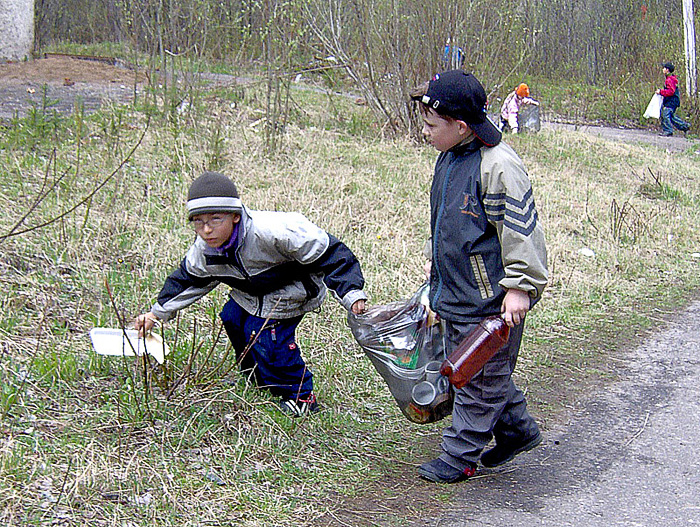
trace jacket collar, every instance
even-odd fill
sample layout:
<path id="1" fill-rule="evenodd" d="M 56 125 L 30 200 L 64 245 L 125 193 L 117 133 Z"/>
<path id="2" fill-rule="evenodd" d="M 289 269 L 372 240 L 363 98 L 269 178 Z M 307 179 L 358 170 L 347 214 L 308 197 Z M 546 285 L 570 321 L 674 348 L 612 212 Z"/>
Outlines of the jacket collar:
<path id="1" fill-rule="evenodd" d="M 455 146 L 448 151 L 456 155 L 462 155 L 472 153 L 478 150 L 485 145 L 475 136 Z"/>

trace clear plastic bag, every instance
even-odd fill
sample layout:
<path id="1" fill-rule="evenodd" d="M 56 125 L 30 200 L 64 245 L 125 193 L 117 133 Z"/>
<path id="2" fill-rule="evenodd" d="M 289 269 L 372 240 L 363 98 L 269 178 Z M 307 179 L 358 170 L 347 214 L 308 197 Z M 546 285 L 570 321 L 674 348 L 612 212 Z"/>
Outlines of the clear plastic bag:
<path id="1" fill-rule="evenodd" d="M 429 307 L 427 282 L 408 300 L 370 307 L 364 315 L 349 314 L 348 323 L 354 336 L 378 372 L 386 382 L 392 395 L 405 416 L 412 422 L 427 423 L 438 421 L 451 413 L 454 394 L 446 377 L 440 375 L 439 369 L 446 356 L 446 351 L 443 327 Z"/>

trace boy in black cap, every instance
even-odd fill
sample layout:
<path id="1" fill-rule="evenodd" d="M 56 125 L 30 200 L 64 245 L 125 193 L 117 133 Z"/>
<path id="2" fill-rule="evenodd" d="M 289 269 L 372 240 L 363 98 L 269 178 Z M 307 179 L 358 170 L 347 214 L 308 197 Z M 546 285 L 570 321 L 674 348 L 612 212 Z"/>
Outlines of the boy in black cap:
<path id="1" fill-rule="evenodd" d="M 657 89 L 656 93 L 663 96 L 663 102 L 661 110 L 661 116 L 662 132 L 658 135 L 667 136 L 672 136 L 674 127 L 681 131 L 686 132 L 690 129 L 690 124 L 677 117 L 675 113 L 680 104 L 679 90 L 677 77 L 674 74 L 675 66 L 671 63 L 663 63 L 662 70 L 665 76 L 665 84 L 663 89 Z"/>
<path id="2" fill-rule="evenodd" d="M 539 298 L 547 282 L 546 254 L 543 231 L 539 223 L 528 175 L 520 159 L 510 147 L 501 142 L 501 134 L 486 116 L 486 91 L 475 77 L 460 70 L 442 72 L 411 92 L 412 99 L 418 101 L 424 122 L 423 135 L 440 153 L 435 168 L 431 191 L 431 262 L 426 268 L 430 282 L 430 305 L 445 323 L 448 342 L 453 349 L 482 318 L 501 313 L 511 330 L 508 342 L 465 387 L 456 390 L 452 422 L 443 432 L 442 453 L 437 459 L 422 464 L 417 471 L 421 477 L 435 482 L 454 483 L 475 474 L 478 459 L 487 467 L 495 467 L 508 461 L 521 452 L 534 448 L 542 440 L 538 426 L 527 411 L 525 397 L 511 379 L 517 358 L 526 314 Z M 494 437 L 496 445 L 482 455 L 482 450 Z"/>
<path id="3" fill-rule="evenodd" d="M 295 339 L 295 331 L 304 314 L 320 307 L 330 287 L 345 308 L 358 315 L 365 310 L 364 280 L 357 259 L 347 246 L 297 213 L 248 210 L 242 203 L 235 184 L 224 175 L 207 171 L 190 186 L 187 201 L 188 217 L 198 235 L 178 269 L 167 278 L 156 302 L 149 313 L 138 315 L 134 328 L 142 333 L 150 331 L 157 321 L 166 321 L 222 283 L 231 286 L 230 297 L 220 315 L 243 371 L 252 371 L 258 386 L 268 388 L 272 394 L 281 397 L 280 408 L 294 418 L 319 409 L 313 390 L 312 374 L 307 368 Z"/>

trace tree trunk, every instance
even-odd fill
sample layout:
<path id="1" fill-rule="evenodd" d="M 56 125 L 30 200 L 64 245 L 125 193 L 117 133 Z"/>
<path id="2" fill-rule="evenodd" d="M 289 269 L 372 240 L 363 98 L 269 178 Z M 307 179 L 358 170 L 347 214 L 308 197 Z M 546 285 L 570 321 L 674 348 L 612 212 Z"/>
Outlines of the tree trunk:
<path id="1" fill-rule="evenodd" d="M 21 60 L 31 58 L 34 36 L 34 0 L 0 0 L 0 59 Z"/>
<path id="2" fill-rule="evenodd" d="M 683 0 L 684 35 L 686 63 L 686 90 L 688 96 L 693 96 L 697 94 L 696 75 L 695 37 L 694 19 L 693 0 Z"/>

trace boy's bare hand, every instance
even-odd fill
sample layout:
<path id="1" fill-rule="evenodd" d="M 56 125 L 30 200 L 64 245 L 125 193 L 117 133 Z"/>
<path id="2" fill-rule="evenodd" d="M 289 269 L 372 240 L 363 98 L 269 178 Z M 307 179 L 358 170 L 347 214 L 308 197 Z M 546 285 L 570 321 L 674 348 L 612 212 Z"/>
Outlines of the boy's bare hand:
<path id="1" fill-rule="evenodd" d="M 356 301 L 351 307 L 352 314 L 359 315 L 366 311 L 366 301 L 362 299 Z"/>
<path id="2" fill-rule="evenodd" d="M 509 327 L 513 327 L 521 323 L 524 319 L 526 314 L 529 310 L 530 306 L 530 298 L 527 292 L 516 289 L 508 289 L 502 304 L 501 311 L 504 315 L 504 320 Z"/>
<path id="3" fill-rule="evenodd" d="M 134 327 L 138 332 L 138 337 L 143 337 L 150 332 L 155 325 L 158 320 L 156 316 L 149 312 L 149 313 L 142 314 L 136 317 L 134 321 Z"/>

